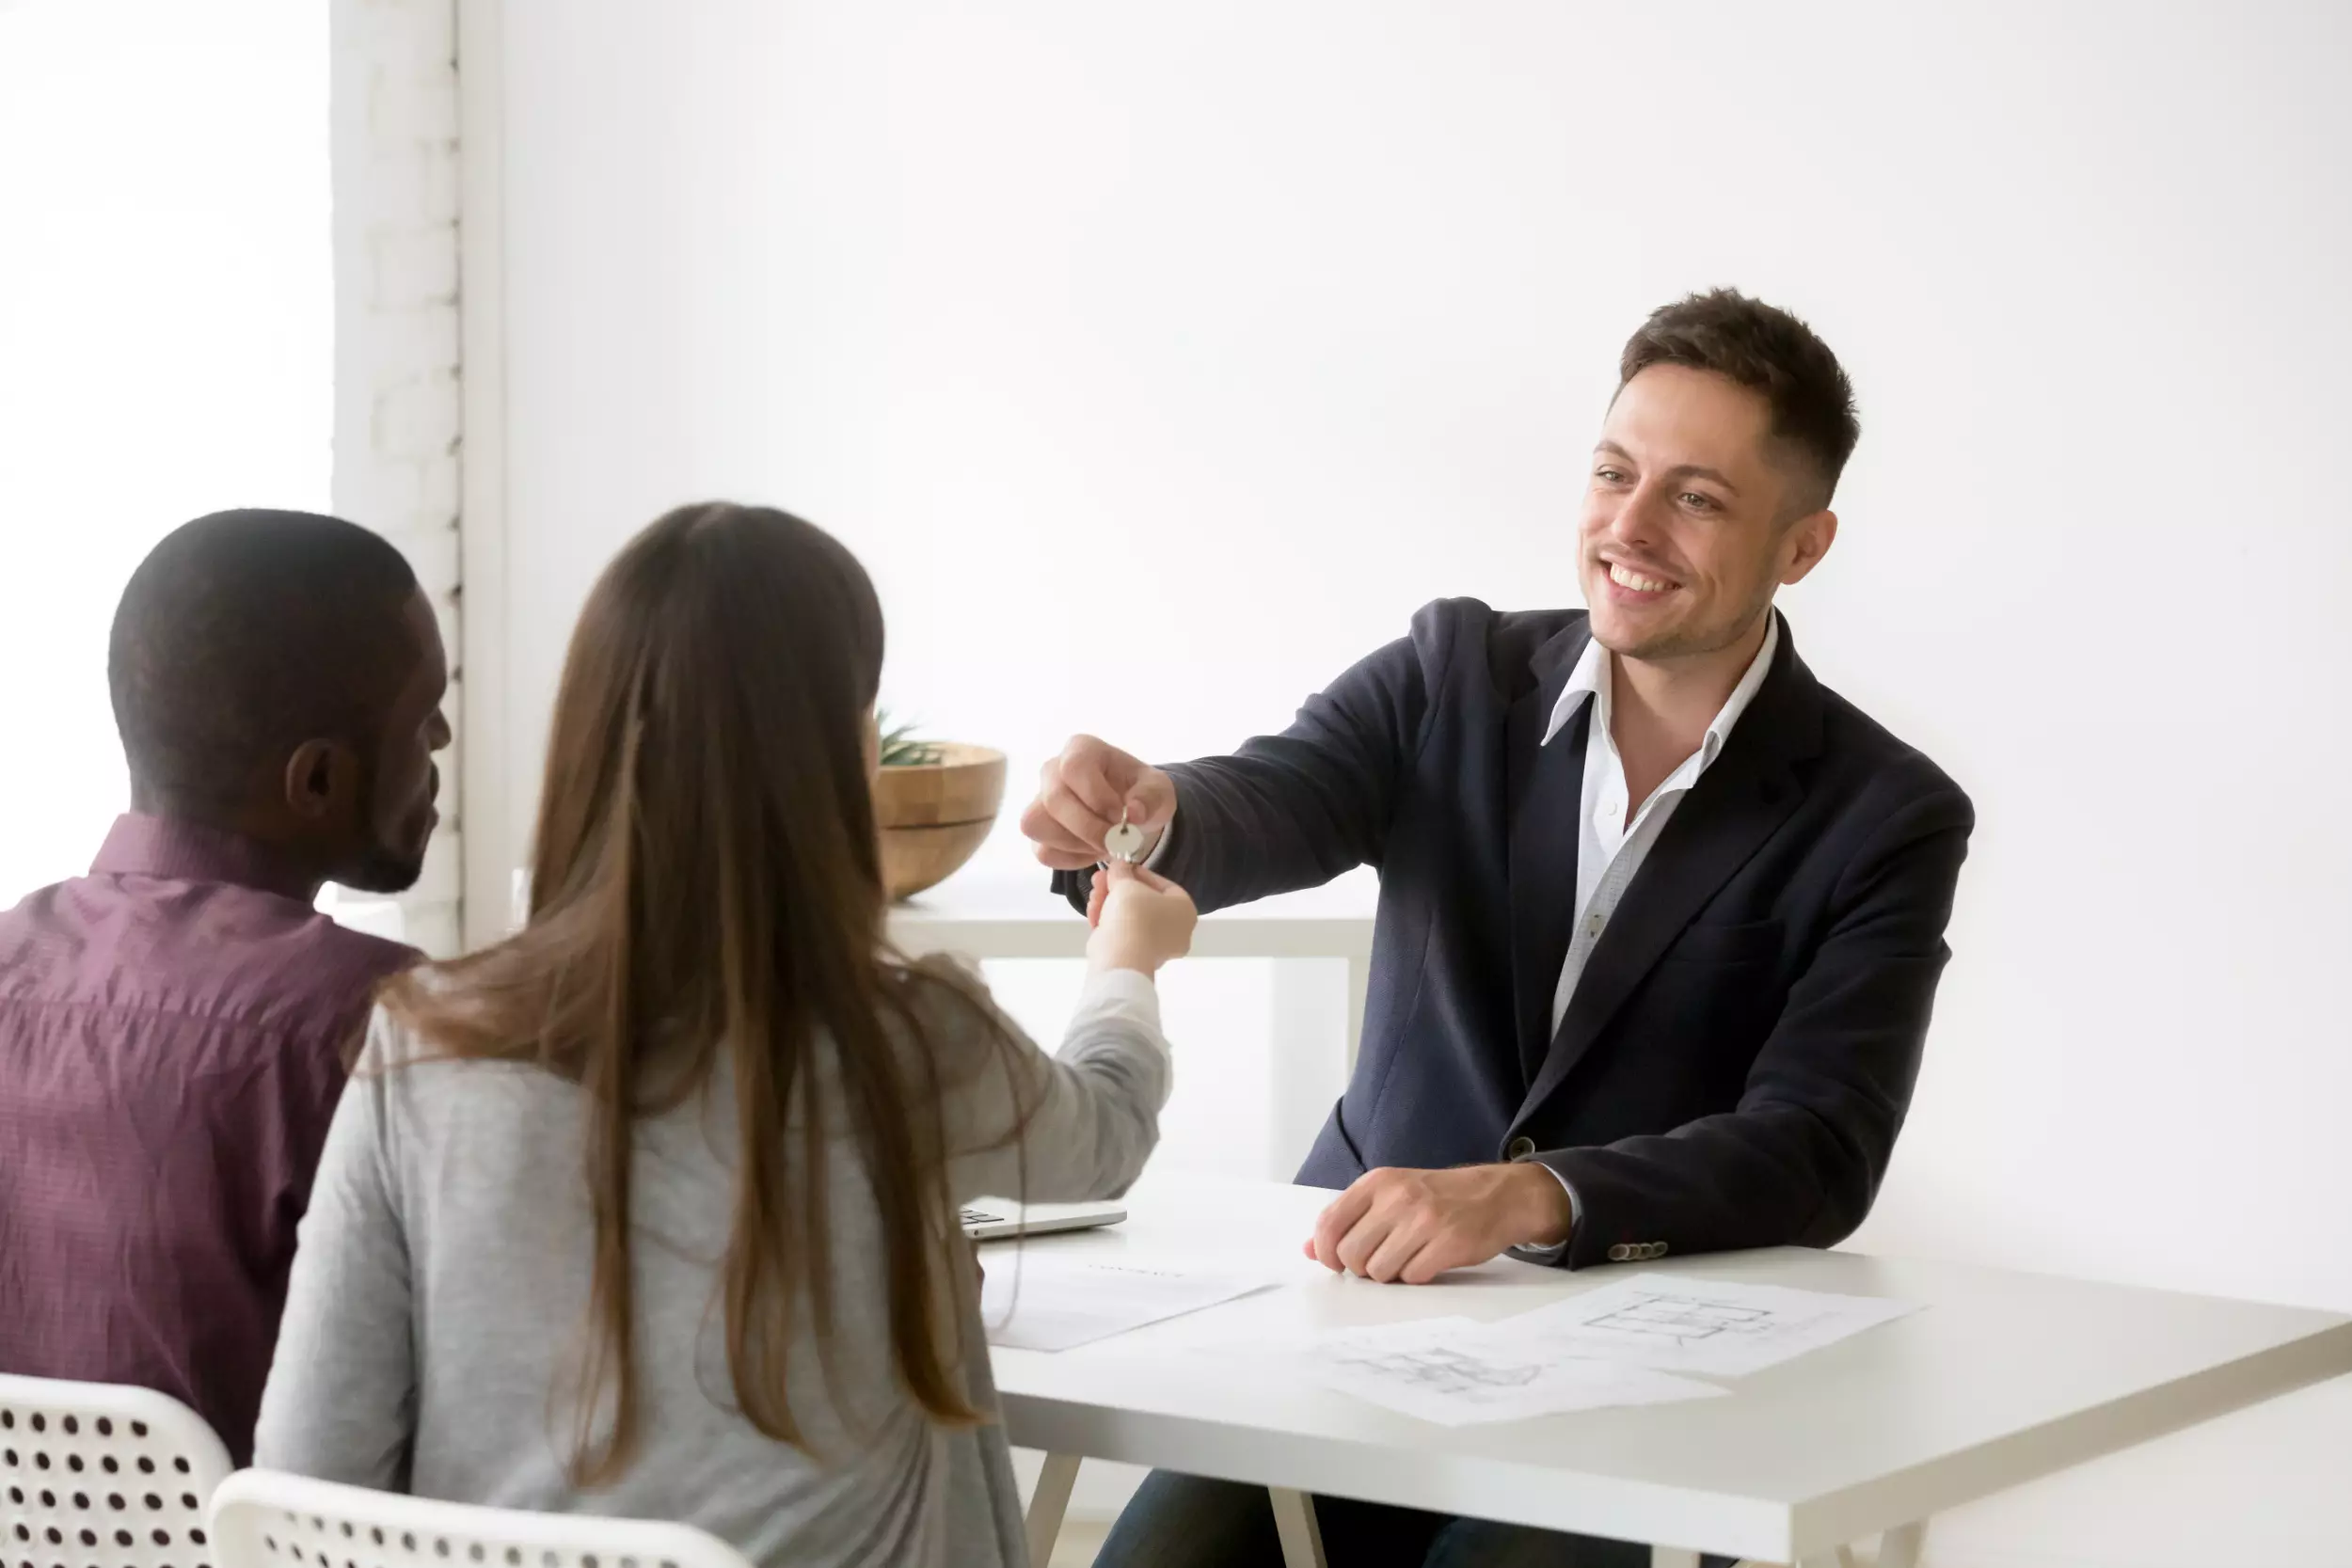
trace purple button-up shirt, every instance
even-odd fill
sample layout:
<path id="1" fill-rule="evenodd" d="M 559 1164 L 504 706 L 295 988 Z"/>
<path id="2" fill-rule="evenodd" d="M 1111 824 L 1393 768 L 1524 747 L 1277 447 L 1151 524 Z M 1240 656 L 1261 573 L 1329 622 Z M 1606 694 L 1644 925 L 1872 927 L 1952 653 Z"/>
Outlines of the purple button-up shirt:
<path id="1" fill-rule="evenodd" d="M 260 845 L 204 829 L 129 815 L 116 823 L 89 875 L 38 892 L 0 917 L 0 1372 L 146 1386 L 183 1400 L 209 1420 L 239 1464 L 246 1463 L 281 1315 L 295 1237 L 321 1149 L 377 983 L 416 958 L 407 948 L 339 927 L 311 909 L 300 879 L 285 874 Z"/>

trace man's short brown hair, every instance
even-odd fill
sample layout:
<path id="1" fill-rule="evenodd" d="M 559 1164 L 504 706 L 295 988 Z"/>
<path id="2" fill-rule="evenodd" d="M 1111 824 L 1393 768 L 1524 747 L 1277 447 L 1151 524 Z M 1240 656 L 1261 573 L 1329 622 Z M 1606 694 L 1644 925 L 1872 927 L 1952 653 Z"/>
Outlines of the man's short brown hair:
<path id="1" fill-rule="evenodd" d="M 1763 395 L 1771 407 L 1772 436 L 1791 451 L 1819 483 L 1800 491 L 1804 512 L 1827 506 L 1861 433 L 1851 381 L 1833 352 L 1802 319 L 1728 288 L 1691 294 L 1656 310 L 1627 342 L 1621 356 L 1620 388 L 1644 370 L 1662 363 L 1715 372 Z"/>

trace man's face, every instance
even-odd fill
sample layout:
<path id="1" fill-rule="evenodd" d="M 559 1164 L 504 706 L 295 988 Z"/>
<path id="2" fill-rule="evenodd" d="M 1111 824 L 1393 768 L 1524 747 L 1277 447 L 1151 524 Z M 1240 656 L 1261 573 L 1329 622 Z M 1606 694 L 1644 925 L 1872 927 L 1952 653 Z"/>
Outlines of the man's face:
<path id="1" fill-rule="evenodd" d="M 368 837 L 356 865 L 335 879 L 358 891 L 390 895 L 411 888 L 421 876 L 428 841 L 440 817 L 435 803 L 440 776 L 432 757 L 451 743 L 453 731 L 440 707 L 449 684 L 446 657 L 435 616 L 421 592 L 407 603 L 403 615 L 420 656 L 389 713 L 368 774 L 362 801 Z"/>
<path id="2" fill-rule="evenodd" d="M 1792 518 L 1804 504 L 1804 478 L 1771 440 L 1769 405 L 1763 396 L 1712 372 L 1659 364 L 1643 371 L 1619 390 L 1593 455 L 1580 526 L 1580 569 L 1596 639 L 1615 655 L 1654 663 L 1708 655 L 1739 643 L 1756 626 L 1779 585 L 1799 580 L 1829 547 L 1836 521 L 1825 509 Z"/>

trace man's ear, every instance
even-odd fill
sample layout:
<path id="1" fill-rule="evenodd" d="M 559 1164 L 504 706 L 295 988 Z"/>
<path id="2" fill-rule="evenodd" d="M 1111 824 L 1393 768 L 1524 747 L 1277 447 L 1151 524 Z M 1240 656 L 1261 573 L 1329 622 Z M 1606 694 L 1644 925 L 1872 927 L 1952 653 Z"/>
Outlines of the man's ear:
<path id="1" fill-rule="evenodd" d="M 334 742 L 321 739 L 303 742 L 289 757 L 284 777 L 284 793 L 287 805 L 299 819 L 315 822 L 329 816 L 344 785 L 351 763 L 345 749 Z"/>
<path id="2" fill-rule="evenodd" d="M 1809 574 L 1828 553 L 1836 536 L 1838 521 L 1835 513 L 1826 508 L 1799 519 L 1788 528 L 1783 543 L 1786 557 L 1779 581 L 1784 586 L 1797 583 Z"/>

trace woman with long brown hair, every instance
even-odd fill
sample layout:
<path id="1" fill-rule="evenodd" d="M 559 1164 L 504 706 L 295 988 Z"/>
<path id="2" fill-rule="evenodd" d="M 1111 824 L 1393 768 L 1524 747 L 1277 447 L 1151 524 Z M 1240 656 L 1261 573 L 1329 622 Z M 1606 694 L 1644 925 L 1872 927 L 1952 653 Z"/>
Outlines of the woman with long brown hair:
<path id="1" fill-rule="evenodd" d="M 1121 1192 L 1152 1148 L 1169 1076 L 1151 975 L 1190 943 L 1191 901 L 1151 873 L 1117 866 L 1090 944 L 1089 987 L 1057 1058 L 1041 1053 L 955 971 L 906 962 L 888 949 L 870 790 L 883 622 L 869 579 L 837 541 L 777 511 L 715 504 L 678 509 L 639 534 L 596 585 L 572 641 L 553 715 L 525 927 L 486 952 L 421 971 L 388 990 L 328 1141 L 301 1238 L 256 1446 L 262 1465 L 445 1499 L 680 1519 L 713 1531 L 765 1564 L 1020 1563 L 1021 1528 L 957 1207 L 985 1193 L 1074 1200 Z"/>

